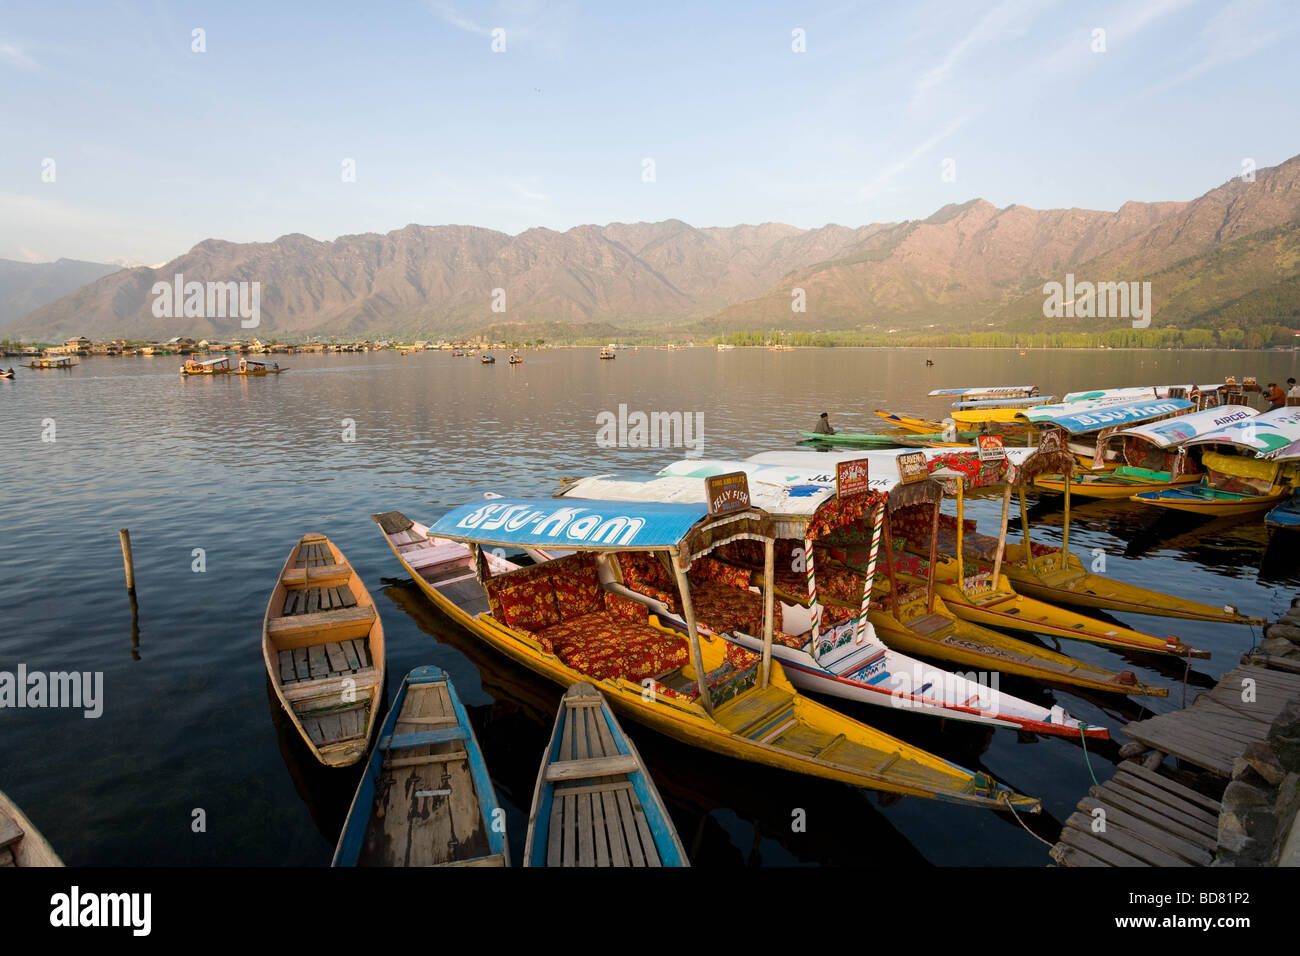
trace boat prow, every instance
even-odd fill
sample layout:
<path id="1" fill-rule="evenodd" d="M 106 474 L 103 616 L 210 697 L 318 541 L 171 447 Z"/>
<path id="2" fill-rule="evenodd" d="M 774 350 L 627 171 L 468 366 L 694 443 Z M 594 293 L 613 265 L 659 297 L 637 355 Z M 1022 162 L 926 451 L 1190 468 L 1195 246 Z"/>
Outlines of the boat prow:
<path id="1" fill-rule="evenodd" d="M 332 866 L 509 866 L 503 814 L 469 718 L 446 673 L 434 666 L 421 666 L 408 673 L 397 692 L 351 806 L 333 859 Z"/>
<path id="2" fill-rule="evenodd" d="M 588 682 L 572 684 L 561 699 L 553 733 L 539 770 L 530 815 L 524 858 L 524 866 L 607 866 L 684 867 L 690 865 L 679 836 L 640 755 L 599 691 Z"/>
<path id="3" fill-rule="evenodd" d="M 0 790 L 0 867 L 64 867 L 63 862 L 42 835 L 17 806 L 4 792 Z"/>
<path id="4" fill-rule="evenodd" d="M 362 581 L 341 553 L 324 535 L 307 534 L 291 549 L 268 604 L 263 627 L 263 654 L 268 676 L 284 709 L 312 753 L 325 765 L 345 768 L 363 759 L 374 733 L 385 684 L 385 652 L 382 626 L 373 602 Z"/>

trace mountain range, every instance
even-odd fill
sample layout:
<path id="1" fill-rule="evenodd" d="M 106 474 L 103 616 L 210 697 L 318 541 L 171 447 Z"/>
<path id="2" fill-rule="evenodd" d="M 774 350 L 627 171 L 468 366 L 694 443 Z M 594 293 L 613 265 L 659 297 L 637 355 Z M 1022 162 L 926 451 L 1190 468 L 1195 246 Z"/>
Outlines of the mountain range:
<path id="1" fill-rule="evenodd" d="M 348 235 L 326 243 L 295 233 L 267 243 L 233 243 L 210 238 L 161 267 L 92 267 L 81 285 L 52 300 L 0 281 L 0 336 L 56 341 L 73 335 L 157 339 L 179 334 L 226 338 L 242 335 L 237 319 L 156 318 L 151 308 L 155 281 L 255 281 L 261 283 L 260 337 L 300 338 L 315 335 L 361 338 L 455 336 L 483 330 L 545 330 L 549 337 L 657 332 L 699 335 L 749 329 L 836 330 L 1033 328 L 1093 331 L 1127 324 L 1128 320 L 1044 318 L 1043 284 L 1073 273 L 1079 281 L 1151 281 L 1155 326 L 1300 325 L 1300 156 L 1256 172 L 1254 181 L 1233 180 L 1187 202 L 1129 202 L 1114 210 L 999 208 L 981 199 L 945 206 L 927 219 L 852 227 L 833 224 L 810 230 L 776 223 L 700 229 L 680 221 L 580 226 L 561 232 L 536 227 L 515 236 L 469 225 L 409 226 L 386 234 Z M 60 261 L 61 275 L 90 264 Z"/>

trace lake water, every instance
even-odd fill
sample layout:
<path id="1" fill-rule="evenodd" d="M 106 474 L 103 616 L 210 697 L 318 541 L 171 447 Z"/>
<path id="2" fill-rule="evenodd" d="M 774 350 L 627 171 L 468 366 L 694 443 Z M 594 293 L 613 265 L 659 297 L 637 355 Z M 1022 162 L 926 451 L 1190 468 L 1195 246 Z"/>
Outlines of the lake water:
<path id="1" fill-rule="evenodd" d="M 550 495 L 561 475 L 652 471 L 685 455 L 682 449 L 601 447 L 597 416 L 619 410 L 703 413 L 703 455 L 727 458 L 787 447 L 826 410 L 837 430 L 877 430 L 876 407 L 942 418 L 947 402 L 924 397 L 931 387 L 1036 383 L 1043 392 L 1255 376 L 1263 383 L 1298 374 L 1296 353 L 936 350 L 932 352 L 872 350 L 640 350 L 600 362 L 592 349 L 528 351 L 517 368 L 432 352 L 276 356 L 291 371 L 271 378 L 182 379 L 177 357 L 85 359 L 71 372 L 26 370 L 0 390 L 0 670 L 103 671 L 103 716 L 86 720 L 78 710 L 0 710 L 0 786 L 23 807 L 69 864 L 327 864 L 360 771 L 324 771 L 285 726 L 268 688 L 260 651 L 261 618 L 284 557 L 302 533 L 325 532 L 347 555 L 377 600 L 387 636 L 389 686 L 419 663 L 446 668 L 470 712 L 507 815 L 512 856 L 520 860 L 533 783 L 562 689 L 509 662 L 449 623 L 409 584 L 369 514 L 398 509 L 423 522 L 486 492 Z M 909 798 L 900 800 L 699 753 L 626 720 L 696 864 L 1046 864 L 1046 849 L 1006 815 Z M 1035 739 L 838 702 L 851 715 L 1044 800 L 1044 813 L 1029 824 L 1050 841 L 1096 776 L 1108 776 L 1127 720 L 1181 706 L 1183 663 L 1066 642 L 1065 652 L 1172 688 L 1167 700 L 1084 697 L 1005 677 L 1001 688 L 1111 728 L 1115 742 L 1088 748 L 1058 739 Z M 1102 547 L 1114 576 L 1214 604 L 1233 603 L 1252 615 L 1278 616 L 1300 588 L 1300 562 L 1288 540 L 1270 543 L 1260 519 L 1208 521 L 1125 503 L 1079 506 L 1069 538 L 1075 554 Z M 1250 629 L 1121 614 L 1123 623 L 1213 651 L 1213 659 L 1193 662 L 1191 684 L 1207 687 L 1257 639 Z M 117 529 L 131 529 L 139 595 L 138 632 L 125 591 Z M 1058 498 L 1033 505 L 1043 539 L 1060 536 Z M 996 503 L 977 499 L 969 506 L 985 531 L 994 526 Z M 806 832 L 791 829 L 796 809 L 806 812 Z"/>

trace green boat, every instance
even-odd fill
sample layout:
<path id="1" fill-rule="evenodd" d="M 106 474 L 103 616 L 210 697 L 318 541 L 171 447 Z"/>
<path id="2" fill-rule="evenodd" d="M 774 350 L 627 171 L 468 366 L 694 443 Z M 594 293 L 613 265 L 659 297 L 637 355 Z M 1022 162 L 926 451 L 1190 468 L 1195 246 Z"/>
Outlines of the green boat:
<path id="1" fill-rule="evenodd" d="M 980 433 L 972 431 L 956 432 L 956 440 L 949 440 L 952 436 L 945 437 L 943 432 L 899 435 L 872 433 L 844 433 L 828 434 L 803 431 L 799 433 L 806 438 L 798 444 L 816 447 L 879 448 L 908 447 L 932 447 L 938 445 L 965 445 L 974 441 Z"/>

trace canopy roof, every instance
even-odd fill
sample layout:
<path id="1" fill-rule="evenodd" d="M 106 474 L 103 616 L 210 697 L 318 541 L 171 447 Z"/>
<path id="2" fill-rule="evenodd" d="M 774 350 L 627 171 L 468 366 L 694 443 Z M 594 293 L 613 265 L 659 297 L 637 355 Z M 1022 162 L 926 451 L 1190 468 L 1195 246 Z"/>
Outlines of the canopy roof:
<path id="1" fill-rule="evenodd" d="M 1055 396 L 1036 396 L 1032 397 L 1010 397 L 990 399 L 966 400 L 960 400 L 953 403 L 952 407 L 958 409 L 1001 408 L 1040 405 L 1050 400 Z"/>
<path id="2" fill-rule="evenodd" d="M 1300 441 L 1296 441 L 1288 445 L 1270 452 L 1261 453 L 1259 457 L 1280 461 L 1285 461 L 1300 460 Z"/>
<path id="3" fill-rule="evenodd" d="M 980 398 L 995 398 L 1030 397 L 1037 394 L 1037 386 L 997 386 L 993 387 L 973 387 L 943 388 L 930 391 L 928 395 L 932 397 L 941 396 L 961 396 L 969 399 Z"/>
<path id="4" fill-rule="evenodd" d="M 1112 426 L 1137 423 L 1176 414 L 1194 408 L 1194 403 L 1184 399 L 1146 399 L 1111 403 L 1086 402 L 1039 406 L 1022 411 L 1018 414 L 1028 421 L 1037 424 L 1048 424 L 1060 427 L 1072 435 L 1088 433 Z"/>
<path id="5" fill-rule="evenodd" d="M 478 544 L 577 548 L 586 550 L 661 549 L 675 548 L 708 518 L 708 509 L 703 500 L 703 482 L 694 482 L 700 489 L 700 501 L 631 500 L 618 502 L 586 501 L 579 505 L 550 498 L 499 498 L 475 502 L 454 508 L 431 526 L 429 535 Z"/>
<path id="6" fill-rule="evenodd" d="M 1127 387 L 1087 390 L 1068 393 L 1062 398 L 1064 402 L 1103 400 L 1124 401 L 1150 397 L 1157 398 L 1168 398 L 1172 389 L 1182 389 L 1187 390 L 1198 386 L 1202 392 L 1213 391 L 1223 387 L 1222 383 L 1194 386 L 1190 384 L 1137 387 Z"/>
<path id="7" fill-rule="evenodd" d="M 1172 418 L 1120 430 L 1110 437 L 1131 436 L 1143 439 L 1162 449 L 1181 444 L 1199 436 L 1257 416 L 1259 412 L 1247 406 L 1227 405 L 1176 416 Z"/>
<path id="8" fill-rule="evenodd" d="M 1300 407 L 1284 407 L 1263 413 L 1209 432 L 1201 434 L 1185 443 L 1189 446 L 1216 444 L 1228 444 L 1249 451 L 1255 451 L 1258 457 L 1264 457 L 1273 452 L 1280 452 L 1300 439 Z"/>

